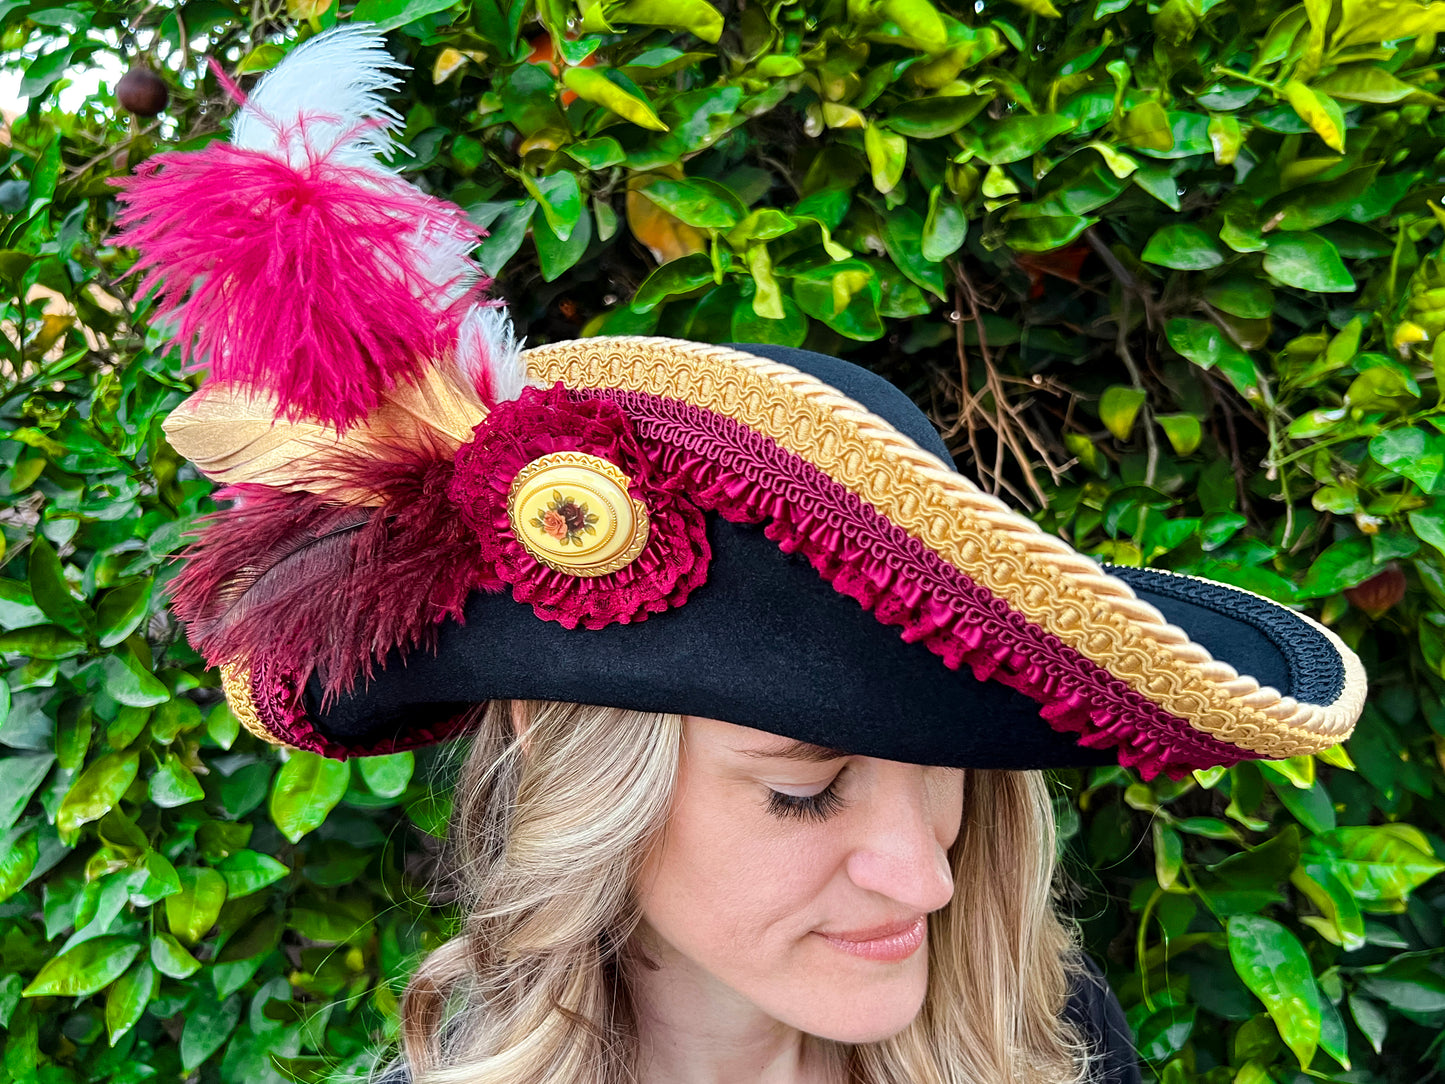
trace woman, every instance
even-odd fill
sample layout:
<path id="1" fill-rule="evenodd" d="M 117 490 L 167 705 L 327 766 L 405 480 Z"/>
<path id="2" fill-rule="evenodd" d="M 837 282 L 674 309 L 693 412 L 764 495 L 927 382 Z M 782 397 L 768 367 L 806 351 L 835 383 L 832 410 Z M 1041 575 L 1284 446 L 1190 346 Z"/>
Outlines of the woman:
<path id="1" fill-rule="evenodd" d="M 238 114 L 231 143 L 160 157 L 126 187 L 123 220 L 185 350 L 210 365 L 210 380 L 166 425 L 173 445 L 237 499 L 207 527 L 174 591 L 191 640 L 219 667 L 235 714 L 264 740 L 344 758 L 472 735 L 453 831 L 466 928 L 424 964 L 402 1004 L 406 1062 L 421 1081 L 1118 1082 L 1138 1079 L 1119 1007 L 1050 909 L 1054 834 L 1040 768 L 1121 763 L 1152 775 L 1318 751 L 1346 738 L 1365 697 L 1360 662 L 1328 630 L 1278 605 L 1220 584 L 1141 569 L 1103 569 L 959 477 L 939 436 L 905 396 L 869 371 L 808 350 L 601 338 L 517 351 L 498 309 L 476 298 L 472 230 L 459 209 L 415 191 L 376 164 L 394 118 L 380 102 L 392 64 L 380 38 L 353 27 L 313 38 L 262 82 Z"/>
<path id="2" fill-rule="evenodd" d="M 1138 1081 L 1125 1023 L 1097 973 L 1084 970 L 1051 906 L 1052 812 L 1039 772 L 939 769 L 849 756 L 715 720 L 532 702 L 490 706 L 459 782 L 452 855 L 466 929 L 422 964 L 402 1003 L 403 1037 L 411 1066 L 455 1065 L 431 1080 L 724 1081 Z M 456 991 L 465 1001 L 442 1044 L 443 1000 Z M 581 1019 L 569 1019 L 552 1009 L 553 996 Z M 407 1080 L 405 1062 L 382 1079 Z"/>

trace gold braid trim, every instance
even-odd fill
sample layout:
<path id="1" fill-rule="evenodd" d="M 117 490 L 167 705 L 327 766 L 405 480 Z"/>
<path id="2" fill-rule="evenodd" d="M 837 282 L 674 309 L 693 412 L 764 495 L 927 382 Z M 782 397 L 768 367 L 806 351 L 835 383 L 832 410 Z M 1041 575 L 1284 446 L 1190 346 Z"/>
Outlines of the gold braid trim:
<path id="1" fill-rule="evenodd" d="M 250 668 L 236 663 L 225 663 L 220 666 L 223 690 L 232 712 L 245 729 L 267 743 L 290 748 L 300 748 L 284 740 L 267 729 L 260 720 L 253 698 Z"/>
<path id="2" fill-rule="evenodd" d="M 531 374 L 548 385 L 559 380 L 569 388 L 630 390 L 679 400 L 742 423 L 813 464 L 1037 625 L 1126 682 L 1131 688 L 1203 732 L 1263 757 L 1280 758 L 1319 752 L 1347 738 L 1362 708 L 1367 687 L 1360 660 L 1333 633 L 1311 621 L 1338 649 L 1346 667 L 1344 689 L 1333 705 L 1303 704 L 1215 659 L 1121 581 L 1104 573 L 1097 563 L 984 492 L 874 414 L 807 373 L 740 351 L 661 338 L 610 337 L 540 346 L 524 353 Z"/>

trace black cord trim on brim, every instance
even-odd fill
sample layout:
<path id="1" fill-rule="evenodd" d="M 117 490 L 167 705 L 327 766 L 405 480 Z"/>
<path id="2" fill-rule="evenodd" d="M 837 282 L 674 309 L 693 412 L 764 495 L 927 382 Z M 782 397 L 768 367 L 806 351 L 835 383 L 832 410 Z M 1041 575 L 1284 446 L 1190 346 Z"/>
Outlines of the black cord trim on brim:
<path id="1" fill-rule="evenodd" d="M 1156 570 L 1105 565 L 1105 571 L 1129 584 L 1134 590 L 1155 594 L 1206 609 L 1227 618 L 1246 623 L 1264 636 L 1281 652 L 1288 671 L 1290 688 L 1279 691 L 1303 703 L 1327 706 L 1333 704 L 1345 689 L 1345 670 L 1343 662 L 1333 644 L 1317 630 L 1299 619 L 1288 609 L 1252 594 L 1207 581 L 1161 573 Z"/>

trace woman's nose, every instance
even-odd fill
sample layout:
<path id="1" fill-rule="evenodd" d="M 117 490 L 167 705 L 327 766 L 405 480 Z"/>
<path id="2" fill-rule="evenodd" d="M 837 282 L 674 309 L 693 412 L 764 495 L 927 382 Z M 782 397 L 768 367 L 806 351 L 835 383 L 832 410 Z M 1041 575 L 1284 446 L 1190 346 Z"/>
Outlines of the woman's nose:
<path id="1" fill-rule="evenodd" d="M 880 778 L 874 793 L 874 803 L 867 816 L 865 834 L 846 861 L 847 874 L 858 887 L 879 893 L 920 912 L 930 912 L 946 905 L 952 898 L 954 885 L 945 845 L 940 840 L 940 834 L 950 841 L 955 833 L 940 833 L 940 818 L 948 816 L 950 811 L 939 808 L 940 796 L 935 789 L 931 790 L 916 766 L 896 765 L 904 771 L 884 780 Z"/>

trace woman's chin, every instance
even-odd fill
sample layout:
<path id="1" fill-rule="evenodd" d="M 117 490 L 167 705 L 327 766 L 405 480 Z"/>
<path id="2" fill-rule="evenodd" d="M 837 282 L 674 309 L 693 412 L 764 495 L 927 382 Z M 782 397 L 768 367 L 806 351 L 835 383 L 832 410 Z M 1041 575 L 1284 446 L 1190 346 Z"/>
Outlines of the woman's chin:
<path id="1" fill-rule="evenodd" d="M 795 1003 L 801 1011 L 789 1013 L 785 1022 L 808 1034 L 841 1043 L 862 1044 L 882 1041 L 905 1029 L 914 1021 L 922 1007 L 927 991 L 927 968 L 926 959 L 881 966 L 871 961 L 851 960 L 849 966 L 833 969 L 813 987 L 808 997 Z"/>

